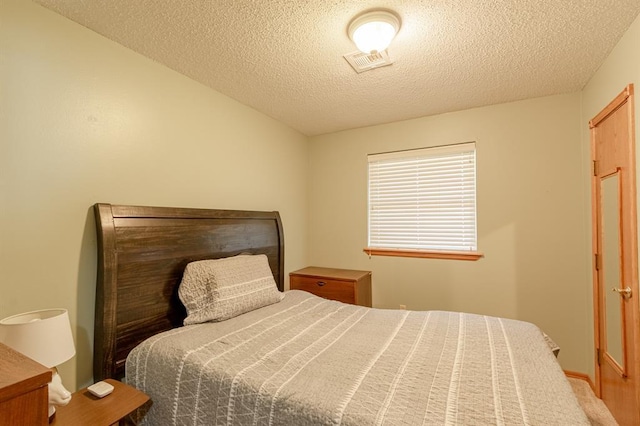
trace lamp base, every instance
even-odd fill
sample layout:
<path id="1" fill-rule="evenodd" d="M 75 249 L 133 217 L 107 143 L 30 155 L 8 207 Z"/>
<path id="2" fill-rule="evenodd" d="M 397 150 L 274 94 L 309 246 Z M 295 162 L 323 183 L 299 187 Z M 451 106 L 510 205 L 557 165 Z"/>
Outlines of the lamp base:
<path id="1" fill-rule="evenodd" d="M 57 371 L 57 368 L 53 367 L 52 370 L 53 373 L 52 377 L 52 381 L 48 385 L 48 400 L 49 404 L 48 409 L 48 413 L 50 421 L 55 414 L 56 410 L 56 406 L 63 406 L 68 404 L 71 399 L 71 394 L 63 385 L 60 377 Z"/>

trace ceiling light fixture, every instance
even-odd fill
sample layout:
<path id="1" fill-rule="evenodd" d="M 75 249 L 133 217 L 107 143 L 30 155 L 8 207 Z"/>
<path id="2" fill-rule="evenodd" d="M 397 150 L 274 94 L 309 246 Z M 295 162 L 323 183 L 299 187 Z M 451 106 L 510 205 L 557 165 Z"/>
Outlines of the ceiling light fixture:
<path id="1" fill-rule="evenodd" d="M 384 51 L 388 47 L 400 28 L 400 18 L 394 13 L 387 10 L 372 10 L 364 13 L 353 19 L 349 25 L 348 30 L 348 35 L 360 51 L 367 54 L 373 54 Z"/>

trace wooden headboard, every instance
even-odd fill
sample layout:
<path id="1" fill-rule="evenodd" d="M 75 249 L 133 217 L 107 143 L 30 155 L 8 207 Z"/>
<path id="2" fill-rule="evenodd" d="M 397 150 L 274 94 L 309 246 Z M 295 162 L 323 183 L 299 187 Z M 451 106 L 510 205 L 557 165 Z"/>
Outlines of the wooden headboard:
<path id="1" fill-rule="evenodd" d="M 245 253 L 266 255 L 280 292 L 284 290 L 284 243 L 282 225 L 278 212 L 238 211 L 96 204 L 94 208 L 98 241 L 98 261 L 94 337 L 94 380 L 123 377 L 126 357 L 135 346 L 150 336 L 182 325 L 187 312 L 178 297 L 177 291 L 185 266 L 192 261 L 227 257 Z"/>

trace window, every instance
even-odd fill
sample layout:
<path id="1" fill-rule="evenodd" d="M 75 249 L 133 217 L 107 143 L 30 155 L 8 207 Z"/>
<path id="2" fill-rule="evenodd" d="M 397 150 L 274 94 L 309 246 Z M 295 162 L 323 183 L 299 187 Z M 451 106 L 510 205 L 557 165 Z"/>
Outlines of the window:
<path id="1" fill-rule="evenodd" d="M 364 251 L 372 255 L 383 255 L 413 257 L 427 257 L 476 260 L 482 256 L 477 250 L 476 211 L 476 175 L 475 142 L 461 144 L 379 154 L 368 155 L 368 169 L 369 183 L 368 246 Z"/>

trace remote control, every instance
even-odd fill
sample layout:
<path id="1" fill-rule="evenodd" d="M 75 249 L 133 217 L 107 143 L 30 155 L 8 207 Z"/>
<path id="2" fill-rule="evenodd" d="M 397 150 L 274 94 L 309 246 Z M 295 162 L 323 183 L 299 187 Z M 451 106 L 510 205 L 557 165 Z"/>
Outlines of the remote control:
<path id="1" fill-rule="evenodd" d="M 87 389 L 90 393 L 99 398 L 102 398 L 108 395 L 113 391 L 114 387 L 110 384 L 104 381 L 100 381 L 88 387 Z"/>

